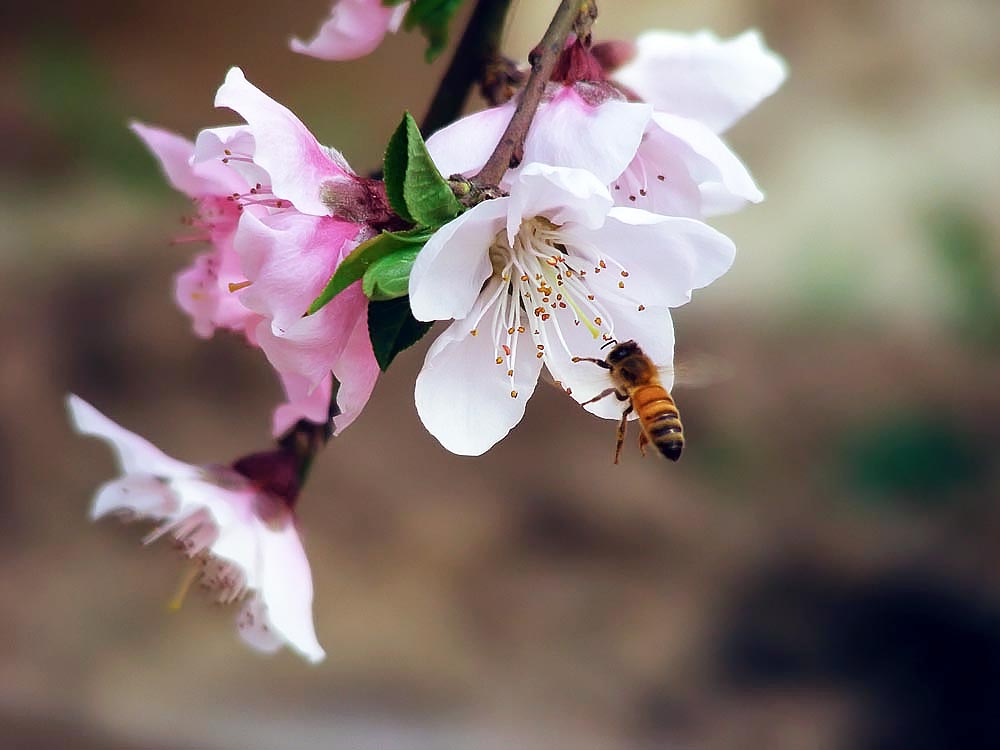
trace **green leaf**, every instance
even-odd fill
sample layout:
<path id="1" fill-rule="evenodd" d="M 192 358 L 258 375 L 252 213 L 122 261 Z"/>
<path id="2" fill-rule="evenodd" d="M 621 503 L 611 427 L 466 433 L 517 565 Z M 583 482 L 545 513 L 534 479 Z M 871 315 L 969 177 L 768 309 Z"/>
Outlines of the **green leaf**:
<path id="1" fill-rule="evenodd" d="M 431 229 L 420 228 L 401 232 L 385 232 L 361 244 L 342 261 L 322 292 L 309 307 L 307 314 L 314 314 L 350 285 L 362 278 L 369 267 L 380 259 L 402 250 L 411 249 L 416 253 L 423 246 L 433 233 Z"/>
<path id="2" fill-rule="evenodd" d="M 405 29 L 412 30 L 418 27 L 428 41 L 428 47 L 425 53 L 426 62 L 432 62 L 444 49 L 447 45 L 450 21 L 463 0 L 414 0 L 404 18 L 403 25 Z M 384 1 L 383 5 L 394 5 L 399 4 L 393 0 Z"/>
<path id="3" fill-rule="evenodd" d="M 462 212 L 463 207 L 455 196 L 446 180 L 441 176 L 429 154 L 416 122 L 410 114 L 406 113 L 400 127 L 405 129 L 407 145 L 405 175 L 402 185 L 403 198 L 408 212 L 417 224 L 429 227 L 438 227 L 449 221 Z"/>
<path id="4" fill-rule="evenodd" d="M 413 316 L 409 306 L 409 301 L 406 297 L 385 301 L 370 301 L 368 307 L 368 325 L 370 338 L 375 356 L 381 370 L 386 371 L 397 354 L 416 343 L 430 329 L 432 322 L 417 321 Z"/>
<path id="5" fill-rule="evenodd" d="M 408 142 L 407 114 L 392 135 L 387 145 L 383 162 L 383 177 L 389 203 L 394 212 L 401 218 L 409 223 L 416 223 L 408 210 L 404 197 L 404 185 L 406 177 L 408 157 Z"/>
<path id="6" fill-rule="evenodd" d="M 362 279 L 362 288 L 365 295 L 371 300 L 382 301 L 394 299 L 408 295 L 409 279 L 413 264 L 421 248 L 414 247 L 395 252 L 376 261 L 369 266 Z"/>

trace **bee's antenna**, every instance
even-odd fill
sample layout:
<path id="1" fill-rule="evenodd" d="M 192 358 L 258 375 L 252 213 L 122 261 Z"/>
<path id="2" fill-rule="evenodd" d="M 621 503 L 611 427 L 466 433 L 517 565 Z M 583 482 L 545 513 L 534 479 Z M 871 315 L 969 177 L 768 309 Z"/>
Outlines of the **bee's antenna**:
<path id="1" fill-rule="evenodd" d="M 603 344 L 600 348 L 602 350 L 606 348 L 611 345 L 617 345 L 619 341 L 612 339 Z"/>

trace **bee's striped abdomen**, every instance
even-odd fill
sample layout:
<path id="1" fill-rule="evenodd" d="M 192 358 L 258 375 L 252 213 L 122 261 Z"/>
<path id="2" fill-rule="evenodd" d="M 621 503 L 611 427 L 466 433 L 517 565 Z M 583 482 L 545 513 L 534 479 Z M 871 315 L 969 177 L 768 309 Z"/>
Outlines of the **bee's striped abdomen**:
<path id="1" fill-rule="evenodd" d="M 644 431 L 648 438 L 664 456 L 674 461 L 679 460 L 684 444 L 683 429 L 678 410 L 669 392 L 659 384 L 636 387 L 631 394 L 631 401 Z"/>

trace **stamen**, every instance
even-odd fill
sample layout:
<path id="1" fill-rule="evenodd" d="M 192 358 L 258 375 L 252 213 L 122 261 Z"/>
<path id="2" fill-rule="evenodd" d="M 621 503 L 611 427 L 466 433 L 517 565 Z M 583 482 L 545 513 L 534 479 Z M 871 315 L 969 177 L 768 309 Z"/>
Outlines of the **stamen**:
<path id="1" fill-rule="evenodd" d="M 202 561 L 199 559 L 193 559 L 188 565 L 183 575 L 176 591 L 167 606 L 170 611 L 179 611 L 187 594 L 194 582 L 202 571 Z"/>

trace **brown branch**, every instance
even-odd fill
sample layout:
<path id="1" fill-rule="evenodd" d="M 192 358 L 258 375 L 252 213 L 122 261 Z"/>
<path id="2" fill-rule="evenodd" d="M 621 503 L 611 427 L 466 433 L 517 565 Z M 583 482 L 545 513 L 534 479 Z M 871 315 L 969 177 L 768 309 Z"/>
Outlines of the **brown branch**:
<path id="1" fill-rule="evenodd" d="M 576 28 L 586 28 L 586 34 L 596 14 L 596 0 L 562 0 L 539 45 L 534 49 L 529 57 L 531 72 L 522 92 L 513 116 L 496 148 L 480 172 L 470 180 L 477 185 L 497 185 L 507 170 L 521 161 L 526 136 L 550 78 L 570 33 Z"/>

